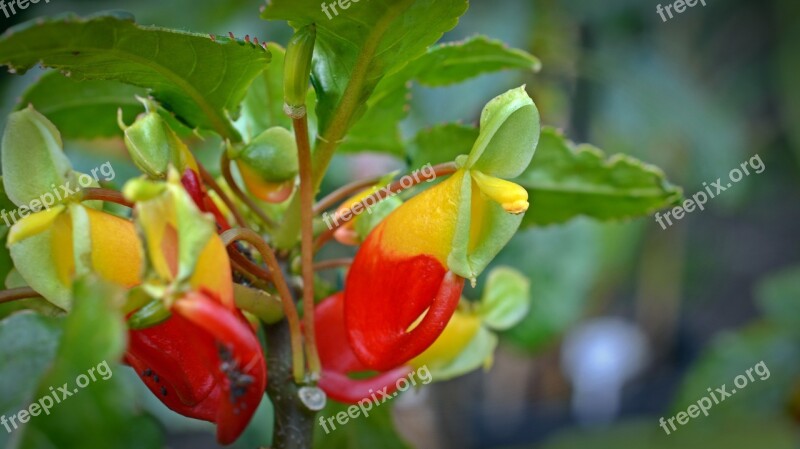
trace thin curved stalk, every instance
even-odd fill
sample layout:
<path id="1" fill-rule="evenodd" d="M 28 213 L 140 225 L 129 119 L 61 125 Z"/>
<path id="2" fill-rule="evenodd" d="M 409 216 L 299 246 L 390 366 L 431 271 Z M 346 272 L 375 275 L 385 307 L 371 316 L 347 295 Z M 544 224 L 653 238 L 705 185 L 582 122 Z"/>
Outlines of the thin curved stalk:
<path id="1" fill-rule="evenodd" d="M 198 162 L 198 167 L 203 181 L 211 187 L 211 189 L 215 191 L 220 198 L 233 215 L 235 220 L 240 227 L 246 227 L 247 225 L 241 213 L 233 201 L 221 187 L 203 165 Z"/>
<path id="2" fill-rule="evenodd" d="M 22 287 L 18 288 L 10 289 L 0 291 L 0 304 L 14 301 L 24 299 L 34 298 L 42 296 L 38 292 L 28 287 Z"/>
<path id="3" fill-rule="evenodd" d="M 295 380 L 298 384 L 304 381 L 304 361 L 302 339 L 299 317 L 287 283 L 282 273 L 276 257 L 271 247 L 255 232 L 246 228 L 234 228 L 224 232 L 219 236 L 227 247 L 237 241 L 241 240 L 251 244 L 256 250 L 260 252 L 266 263 L 272 272 L 272 282 L 278 292 L 289 327 L 291 338 L 293 375 Z"/>
<path id="4" fill-rule="evenodd" d="M 338 268 L 345 267 L 349 267 L 353 262 L 353 258 L 344 258 L 340 259 L 335 259 L 327 260 L 315 263 L 313 266 L 314 271 L 319 271 Z"/>
<path id="5" fill-rule="evenodd" d="M 314 215 L 318 215 L 326 210 L 331 208 L 338 203 L 359 192 L 378 183 L 381 178 L 379 177 L 354 182 L 341 187 L 323 198 L 313 208 Z"/>
<path id="6" fill-rule="evenodd" d="M 125 199 L 121 192 L 109 189 L 92 187 L 93 188 L 86 188 L 81 191 L 81 197 L 82 201 L 89 201 L 93 200 L 111 202 L 130 208 L 134 207 L 132 203 Z"/>

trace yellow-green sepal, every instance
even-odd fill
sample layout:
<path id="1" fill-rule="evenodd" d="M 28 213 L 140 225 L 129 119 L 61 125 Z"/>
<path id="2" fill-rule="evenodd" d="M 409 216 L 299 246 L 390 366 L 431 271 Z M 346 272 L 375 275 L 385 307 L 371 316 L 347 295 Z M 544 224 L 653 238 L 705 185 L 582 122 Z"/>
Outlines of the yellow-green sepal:
<path id="1" fill-rule="evenodd" d="M 49 193 L 68 182 L 72 169 L 71 165 L 63 150 L 63 145 L 60 132 L 46 117 L 38 112 L 31 105 L 24 109 L 11 113 L 8 118 L 2 140 L 2 155 L 3 181 L 6 194 L 17 206 L 27 206 L 34 200 L 40 199 L 43 194 Z"/>
<path id="2" fill-rule="evenodd" d="M 466 163 L 466 168 L 480 171 L 491 176 L 507 179 L 519 176 L 529 165 L 536 149 L 540 133 L 540 116 L 535 104 L 525 90 L 525 85 L 511 90 L 493 99 L 483 109 L 480 121 L 480 134 L 473 147 Z"/>

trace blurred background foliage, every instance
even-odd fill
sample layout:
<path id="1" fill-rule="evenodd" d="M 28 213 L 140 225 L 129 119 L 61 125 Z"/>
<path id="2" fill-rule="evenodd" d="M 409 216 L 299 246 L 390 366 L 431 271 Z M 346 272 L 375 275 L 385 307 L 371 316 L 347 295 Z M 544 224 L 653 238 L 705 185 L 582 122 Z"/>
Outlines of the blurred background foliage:
<path id="1" fill-rule="evenodd" d="M 790 0 L 708 0 L 663 24 L 656 12 L 657 0 L 474 0 L 459 26 L 443 40 L 461 40 L 479 33 L 533 53 L 544 63 L 541 73 L 507 72 L 487 75 L 458 86 L 442 88 L 414 87 L 411 112 L 402 129 L 406 137 L 442 122 L 475 123 L 487 99 L 524 82 L 537 103 L 545 124 L 556 126 L 575 142 L 590 142 L 610 153 L 626 153 L 659 166 L 690 195 L 758 153 L 767 170 L 745 178 L 719 198 L 664 231 L 649 217 L 622 223 L 598 223 L 588 219 L 520 232 L 495 263 L 516 266 L 531 278 L 531 312 L 520 325 L 503 334 L 493 368 L 404 395 L 395 402 L 393 419 L 408 445 L 423 448 L 711 448 L 796 447 L 800 400 L 800 241 L 797 236 L 800 157 L 800 6 Z M 0 26 L 67 11 L 87 14 L 110 9 L 130 10 L 139 22 L 206 33 L 258 36 L 260 40 L 285 43 L 292 32 L 285 24 L 265 23 L 256 17 L 260 3 L 253 0 L 90 1 L 56 0 L 32 6 Z M 126 369 L 119 367 L 121 397 L 132 398 L 168 430 L 167 444 L 174 448 L 208 447 L 212 427 L 169 414 Z M 707 394 L 706 388 L 732 383 L 734 378 L 763 359 L 772 374 L 668 436 L 658 426 L 659 417 L 669 418 Z M 384 155 L 361 154 L 336 157 L 325 190 L 354 179 L 405 167 L 407 161 Z M 69 152 L 79 170 L 110 160 L 117 171 L 116 186 L 135 173 L 118 142 L 70 142 Z M 320 447 L 372 447 L 369 443 L 397 438 L 387 427 L 389 416 L 363 419 Z M 22 77 L 0 74 L 0 111 L 4 116 L 14 107 L 24 88 L 42 73 L 33 70 Z M 55 349 L 39 343 L 57 332 L 56 320 L 14 318 L 31 329 L 19 346 L 54 354 Z M 238 448 L 269 442 L 271 406 L 266 401 Z M 0 412 L 16 410 L 14 395 L 2 395 Z M 8 254 L 0 254 L 2 276 L 9 268 Z M 217 146 L 210 138 L 193 146 Z M 466 295 L 476 299 L 481 292 L 467 289 Z M 336 249 L 324 255 L 335 256 L 346 250 Z"/>

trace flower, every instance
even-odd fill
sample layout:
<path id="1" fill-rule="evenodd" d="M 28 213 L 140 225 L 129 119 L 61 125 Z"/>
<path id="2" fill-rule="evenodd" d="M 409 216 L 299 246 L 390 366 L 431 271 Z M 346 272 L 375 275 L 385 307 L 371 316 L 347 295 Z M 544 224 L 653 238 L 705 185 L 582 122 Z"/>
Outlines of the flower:
<path id="1" fill-rule="evenodd" d="M 357 357 L 369 369 L 386 370 L 405 364 L 431 346 L 443 331 L 457 307 L 465 278 L 474 281 L 515 233 L 528 206 L 526 189 L 504 179 L 517 177 L 530 163 L 539 137 L 539 115 L 533 102 L 522 87 L 495 98 L 486 106 L 481 117 L 481 131 L 471 152 L 456 159 L 458 170 L 448 179 L 416 196 L 394 211 L 371 232 L 357 253 L 346 280 L 344 307 L 349 341 Z"/>
<path id="2" fill-rule="evenodd" d="M 214 223 L 208 215 L 204 214 L 184 188 L 186 176 L 179 182 L 177 172 L 172 169 L 166 184 L 137 179 L 125 186 L 125 195 L 136 202 L 136 218 L 144 237 L 149 271 L 142 289 L 172 313 L 166 319 L 151 327 L 129 330 L 130 342 L 126 359 L 135 369 L 148 388 L 171 409 L 184 415 L 217 423 L 217 440 L 223 444 L 232 443 L 241 435 L 263 398 L 267 380 L 266 365 L 258 338 L 248 322 L 234 304 L 231 268 L 225 246 L 215 231 Z"/>
<path id="3" fill-rule="evenodd" d="M 257 337 L 244 317 L 234 308 L 227 307 L 207 292 L 190 292 L 174 303 L 172 317 L 160 324 L 143 330 L 131 330 L 126 361 L 132 366 L 148 388 L 170 409 L 185 416 L 217 423 L 217 439 L 222 444 L 231 444 L 241 435 L 261 402 L 266 386 L 266 366 Z"/>
<path id="4" fill-rule="evenodd" d="M 345 326 L 344 305 L 344 295 L 340 292 L 325 299 L 315 308 L 315 323 L 319 354 L 322 365 L 322 370 L 319 386 L 330 398 L 343 403 L 354 404 L 366 398 L 376 391 L 382 391 L 386 387 L 385 394 L 392 394 L 397 388 L 397 380 L 407 375 L 412 369 L 408 366 L 402 366 L 385 371 L 368 378 L 354 379 L 349 376 L 369 369 L 359 360 L 348 344 Z"/>

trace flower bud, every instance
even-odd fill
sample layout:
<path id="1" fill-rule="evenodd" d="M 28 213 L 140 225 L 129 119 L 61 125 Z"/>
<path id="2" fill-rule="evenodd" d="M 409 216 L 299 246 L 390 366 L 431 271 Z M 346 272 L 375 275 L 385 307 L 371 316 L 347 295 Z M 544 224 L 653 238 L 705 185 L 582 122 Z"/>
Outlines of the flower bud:
<path id="1" fill-rule="evenodd" d="M 164 303 L 161 299 L 155 299 L 144 306 L 132 314 L 128 319 L 129 328 L 136 330 L 155 326 L 167 320 L 172 315 L 166 307 Z"/>
<path id="2" fill-rule="evenodd" d="M 165 179 L 170 163 L 181 172 L 188 167 L 198 171 L 194 159 L 189 150 L 167 123 L 157 112 L 155 103 L 148 99 L 138 98 L 146 107 L 147 112 L 139 117 L 133 125 L 127 127 L 120 121 L 120 127 L 124 130 L 125 142 L 133 161 L 141 170 L 152 178 Z"/>
<path id="3" fill-rule="evenodd" d="M 261 200 L 275 203 L 284 201 L 292 193 L 298 169 L 297 148 L 294 138 L 290 131 L 280 127 L 269 128 L 258 136 L 250 143 L 237 152 L 233 148 L 229 149 L 229 157 L 235 161 L 249 192 Z"/>
<path id="4" fill-rule="evenodd" d="M 309 84 L 313 52 L 316 38 L 316 26 L 312 24 L 299 29 L 289 41 L 286 52 L 284 70 L 284 110 L 291 118 L 301 118 L 306 115 L 305 104 Z"/>

